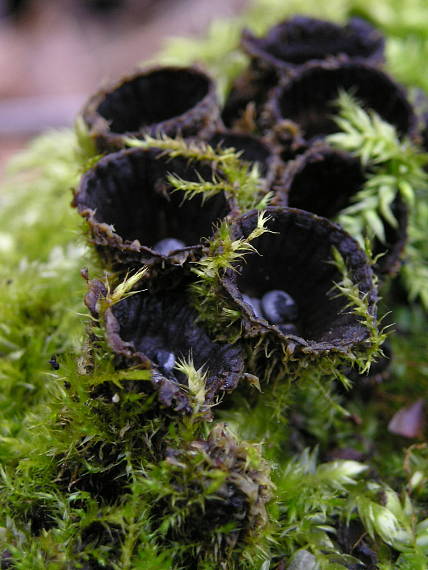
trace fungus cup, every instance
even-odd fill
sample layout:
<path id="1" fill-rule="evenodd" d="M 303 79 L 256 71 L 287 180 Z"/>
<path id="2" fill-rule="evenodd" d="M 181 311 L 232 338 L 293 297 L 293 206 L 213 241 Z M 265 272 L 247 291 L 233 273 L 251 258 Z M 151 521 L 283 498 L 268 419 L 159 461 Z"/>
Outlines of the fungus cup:
<path id="1" fill-rule="evenodd" d="M 91 136 L 100 152 L 112 151 L 125 147 L 124 139 L 131 136 L 139 138 L 146 134 L 155 135 L 161 132 L 170 136 L 190 136 L 207 134 L 221 125 L 214 81 L 201 70 L 195 67 L 162 66 L 145 69 L 124 77 L 91 97 L 82 111 L 82 116 Z"/>
<path id="2" fill-rule="evenodd" d="M 345 58 L 340 58 L 316 64 L 309 62 L 284 78 L 281 84 L 272 91 L 263 111 L 261 120 L 265 129 L 273 129 L 281 140 L 281 121 L 286 123 L 285 142 L 289 143 L 289 126 L 287 122 L 292 121 L 298 126 L 298 134 L 294 138 L 301 137 L 300 145 L 309 144 L 315 140 L 337 131 L 337 125 L 333 117 L 335 106 L 339 91 L 349 91 L 360 101 L 363 106 L 374 110 L 386 121 L 395 126 L 400 136 L 415 137 L 417 132 L 417 120 L 411 105 L 406 97 L 404 89 L 384 72 L 366 63 L 353 61 Z"/>
<path id="3" fill-rule="evenodd" d="M 370 313 L 375 314 L 376 293 L 372 280 L 372 273 L 365 255 L 352 237 L 339 227 L 326 219 L 298 209 L 269 207 L 266 211 L 270 219 L 267 224 L 268 232 L 255 239 L 252 244 L 256 250 L 226 272 L 222 282 L 227 295 L 241 311 L 244 336 L 256 338 L 269 335 L 277 345 L 281 343 L 289 354 L 320 356 L 335 352 L 348 354 L 369 339 L 369 331 L 348 305 L 348 300 L 337 292 L 335 284 L 341 282 L 341 275 L 333 263 L 332 249 L 336 248 L 343 258 L 353 283 L 357 284 L 361 295 L 366 298 Z M 296 302 L 299 315 L 295 325 L 299 334 L 284 334 L 278 326 L 271 324 L 264 318 L 256 317 L 250 306 L 244 300 L 243 295 L 259 299 L 269 290 L 283 290 L 292 296 Z M 257 211 L 251 211 L 236 221 L 232 231 L 237 238 L 248 236 L 257 224 Z"/>
<path id="4" fill-rule="evenodd" d="M 305 153 L 300 155 L 294 160 L 289 162 L 284 172 L 283 184 L 280 193 L 282 201 L 289 207 L 306 210 L 323 217 L 333 218 L 344 208 L 350 204 L 352 198 L 361 188 L 365 180 L 365 176 L 360 160 L 345 152 L 333 149 L 325 144 L 317 144 L 310 148 Z"/>
<path id="5" fill-rule="evenodd" d="M 249 104 L 254 107 L 251 111 L 254 120 L 258 122 L 261 109 L 273 87 L 277 86 L 281 78 L 309 62 L 319 62 L 344 56 L 353 61 L 364 61 L 374 65 L 382 63 L 384 56 L 384 40 L 382 34 L 362 19 L 352 17 L 346 25 L 341 26 L 334 23 L 305 16 L 296 16 L 278 24 L 270 29 L 264 37 L 258 38 L 248 30 L 242 31 L 241 46 L 250 58 L 250 67 L 236 79 L 226 102 L 222 116 L 227 126 L 242 123 L 242 115 Z"/>
<path id="6" fill-rule="evenodd" d="M 260 112 L 265 102 L 270 91 L 278 82 L 278 76 L 273 72 L 268 74 L 256 69 L 249 68 L 236 78 L 228 95 L 223 108 L 221 116 L 224 123 L 227 127 L 246 133 L 250 133 L 257 130 Z"/>
<path id="7" fill-rule="evenodd" d="M 384 59 L 384 39 L 381 33 L 365 21 L 359 18 L 351 18 L 348 23 L 343 26 L 331 22 L 305 16 L 297 15 L 276 25 L 270 29 L 264 37 L 259 38 L 247 29 L 242 32 L 241 47 L 250 56 L 252 65 L 264 69 L 273 69 L 281 73 L 285 73 L 309 61 L 318 61 L 341 55 L 345 55 L 354 60 L 362 60 L 377 64 L 382 63 Z"/>
<path id="8" fill-rule="evenodd" d="M 201 326 L 197 322 L 197 313 L 188 303 L 184 295 L 175 293 L 151 295 L 141 292 L 127 298 L 105 311 L 106 336 L 107 341 L 118 359 L 117 364 L 120 368 L 135 365 L 152 370 L 151 384 L 157 390 L 161 404 L 181 412 L 191 412 L 193 399 L 206 413 L 224 393 L 235 389 L 243 373 L 244 365 L 240 347 L 213 342 Z M 183 363 L 190 364 L 191 373 Z"/>
<path id="9" fill-rule="evenodd" d="M 281 201 L 289 206 L 309 211 L 321 216 L 334 220 L 344 209 L 353 204 L 358 193 L 362 188 L 367 177 L 362 166 L 360 159 L 346 152 L 334 149 L 322 143 L 315 144 L 293 161 L 289 162 L 285 170 L 283 180 L 283 191 L 278 192 Z M 400 266 L 400 260 L 406 242 L 407 234 L 408 209 L 399 194 L 392 203 L 391 208 L 397 222 L 396 226 L 392 226 L 386 219 L 382 218 L 385 229 L 385 242 L 375 239 L 372 247 L 374 258 L 378 258 L 374 268 L 381 275 L 396 273 Z"/>
<path id="10" fill-rule="evenodd" d="M 207 439 L 190 442 L 186 447 L 179 449 L 168 449 L 163 470 L 166 476 L 161 496 L 153 496 L 153 517 L 166 520 L 178 510 L 184 514 L 173 527 L 172 525 L 166 538 L 179 540 L 184 544 L 201 544 L 205 547 L 195 554 L 199 563 L 207 554 L 219 562 L 226 560 L 232 555 L 233 548 L 237 551 L 256 533 L 267 524 L 266 504 L 272 495 L 272 484 L 269 478 L 269 464 L 263 460 L 257 447 L 237 441 L 224 424 L 219 423 L 212 429 Z"/>
<path id="11" fill-rule="evenodd" d="M 202 249 L 201 240 L 212 235 L 216 223 L 231 212 L 231 203 L 222 192 L 205 200 L 201 195 L 187 199 L 183 191 L 175 190 L 168 180 L 168 174 L 173 173 L 191 181 L 212 180 L 214 172 L 209 163 L 189 163 L 183 158 L 168 158 L 155 148 L 147 150 L 135 148 L 119 151 L 103 158 L 83 176 L 73 202 L 78 211 L 88 222 L 91 238 L 104 262 L 120 269 L 139 266 L 143 264 L 162 266 L 183 265 L 184 261 L 200 256 Z M 166 238 L 174 238 L 181 241 L 185 246 L 165 254 L 156 250 L 157 243 Z"/>

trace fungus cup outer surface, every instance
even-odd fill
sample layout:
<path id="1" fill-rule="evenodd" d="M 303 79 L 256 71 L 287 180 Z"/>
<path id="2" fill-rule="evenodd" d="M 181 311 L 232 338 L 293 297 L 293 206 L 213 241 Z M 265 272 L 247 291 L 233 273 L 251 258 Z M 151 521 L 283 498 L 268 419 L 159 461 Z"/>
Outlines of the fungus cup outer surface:
<path id="1" fill-rule="evenodd" d="M 171 487 L 176 489 L 177 495 L 171 505 L 172 496 L 154 508 L 167 510 L 179 508 L 185 504 L 190 505 L 190 513 L 174 531 L 183 542 L 200 542 L 204 544 L 215 541 L 218 560 L 227 559 L 232 549 L 241 546 L 262 528 L 266 526 L 268 519 L 266 504 L 271 499 L 273 486 L 269 477 L 270 465 L 263 459 L 257 446 L 238 441 L 224 423 L 218 423 L 211 431 L 208 438 L 190 442 L 187 447 L 179 449 L 168 449 L 165 460 L 169 467 Z M 203 497 L 203 502 L 198 501 L 196 497 Z M 224 532 L 225 524 L 230 528 Z"/>
<path id="2" fill-rule="evenodd" d="M 384 60 L 384 40 L 382 34 L 367 22 L 359 18 L 351 18 L 347 24 L 343 26 L 331 22 L 305 16 L 295 16 L 272 27 L 264 37 L 256 37 L 250 30 L 246 29 L 242 32 L 241 47 L 250 57 L 253 66 L 266 70 L 273 69 L 282 74 L 286 73 L 309 61 L 314 62 L 345 55 L 353 60 L 360 60 L 369 62 L 373 64 L 381 64 Z"/>

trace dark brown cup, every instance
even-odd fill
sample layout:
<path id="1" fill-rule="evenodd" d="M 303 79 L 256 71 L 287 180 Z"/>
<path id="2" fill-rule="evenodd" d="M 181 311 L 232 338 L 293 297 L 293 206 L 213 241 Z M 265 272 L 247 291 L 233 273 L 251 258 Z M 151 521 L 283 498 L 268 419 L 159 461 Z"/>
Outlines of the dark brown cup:
<path id="1" fill-rule="evenodd" d="M 370 313 L 375 314 L 376 293 L 372 280 L 372 271 L 365 255 L 353 238 L 337 225 L 325 219 L 305 211 L 291 208 L 269 207 L 265 211 L 270 217 L 267 227 L 272 233 L 266 233 L 252 242 L 258 253 L 251 253 L 227 271 L 223 279 L 223 286 L 227 297 L 241 313 L 243 335 L 251 338 L 268 337 L 275 343 L 284 345 L 290 353 L 304 355 L 320 356 L 335 352 L 348 354 L 368 339 L 370 333 L 348 306 L 348 299 L 338 294 L 335 284 L 341 281 L 341 275 L 332 263 L 332 247 L 336 248 L 342 256 L 352 281 L 357 285 L 362 295 L 366 295 Z M 243 295 L 260 298 L 270 290 L 284 290 L 293 297 L 297 304 L 298 317 L 295 323 L 298 334 L 283 334 L 279 327 L 260 317 L 256 317 L 250 306 L 244 301 Z M 237 220 L 233 227 L 235 238 L 245 238 L 255 229 L 259 212 L 251 211 Z"/>
<path id="2" fill-rule="evenodd" d="M 376 64 L 382 63 L 384 59 L 384 39 L 381 33 L 365 21 L 359 18 L 352 18 L 343 26 L 330 22 L 306 16 L 298 15 L 282 22 L 271 28 L 264 37 L 258 37 L 248 30 L 243 31 L 241 42 L 241 46 L 250 57 L 253 65 L 266 70 L 273 69 L 280 73 L 285 73 L 309 61 L 320 61 L 330 58 L 344 55 L 354 60 L 361 60 Z"/>
<path id="3" fill-rule="evenodd" d="M 352 198 L 362 189 L 365 179 L 365 175 L 359 159 L 345 152 L 335 149 L 323 144 L 317 144 L 291 162 L 286 167 L 283 179 L 284 185 L 278 195 L 282 203 L 291 207 L 303 209 L 324 217 L 334 220 L 342 210 L 352 204 Z M 407 238 L 408 209 L 399 195 L 391 206 L 398 223 L 397 227 L 391 226 L 387 220 L 383 220 L 385 229 L 385 244 L 376 238 L 373 244 L 373 251 L 375 256 L 381 254 L 375 266 L 376 272 L 382 275 L 393 275 L 399 269 L 404 248 Z"/>
<path id="4" fill-rule="evenodd" d="M 195 67 L 182 67 L 166 66 L 146 69 L 124 77 L 93 95 L 83 108 L 82 117 L 88 128 L 89 134 L 94 140 L 99 152 L 110 152 L 124 147 L 124 139 L 128 137 L 142 138 L 146 134 L 154 136 L 162 133 L 169 136 L 190 136 L 207 134 L 221 125 L 215 85 L 212 79 L 201 70 Z"/>
<path id="5" fill-rule="evenodd" d="M 123 300 L 107 310 L 105 316 L 107 342 L 117 357 L 119 366 L 135 365 L 152 371 L 151 385 L 158 393 L 159 400 L 162 405 L 187 414 L 192 411 L 191 398 L 187 385 L 187 378 L 182 372 L 163 368 L 159 362 L 158 351 L 163 350 L 174 354 L 176 362 L 180 359 L 192 360 L 196 369 L 201 369 L 205 376 L 205 395 L 204 410 L 207 414 L 211 405 L 225 393 L 235 389 L 243 373 L 244 366 L 242 354 L 238 345 L 222 344 L 212 341 L 198 322 L 198 314 L 191 306 L 184 295 L 176 292 L 152 294 L 142 291 Z"/>
<path id="6" fill-rule="evenodd" d="M 103 158 L 83 176 L 74 198 L 74 205 L 88 222 L 91 240 L 94 244 L 104 263 L 116 269 L 127 269 L 143 265 L 162 267 L 174 265 L 182 266 L 187 260 L 196 259 L 202 252 L 202 239 L 212 236 L 217 223 L 231 212 L 231 205 L 223 192 L 205 200 L 200 195 L 186 200 L 183 191 L 175 191 L 167 179 L 168 173 L 174 173 L 186 180 L 199 181 L 200 177 L 212 181 L 213 171 L 209 163 L 191 163 L 181 158 L 170 159 L 154 148 L 146 150 L 135 148 L 111 154 Z M 154 250 L 155 244 L 165 238 L 175 238 L 185 242 L 185 247 L 164 256 Z"/>
<path id="7" fill-rule="evenodd" d="M 281 140 L 282 123 L 287 123 L 285 142 L 290 144 L 290 131 L 288 122 L 296 124 L 296 133 L 294 137 L 300 145 L 307 145 L 339 130 L 334 120 L 336 100 L 340 90 L 351 92 L 366 108 L 374 110 L 383 119 L 395 127 L 399 136 L 415 137 L 417 133 L 417 120 L 411 105 L 406 97 L 404 89 L 383 72 L 365 63 L 345 59 L 326 61 L 319 64 L 307 63 L 284 79 L 281 85 L 274 89 L 262 113 L 262 121 L 266 130 L 273 130 Z"/>

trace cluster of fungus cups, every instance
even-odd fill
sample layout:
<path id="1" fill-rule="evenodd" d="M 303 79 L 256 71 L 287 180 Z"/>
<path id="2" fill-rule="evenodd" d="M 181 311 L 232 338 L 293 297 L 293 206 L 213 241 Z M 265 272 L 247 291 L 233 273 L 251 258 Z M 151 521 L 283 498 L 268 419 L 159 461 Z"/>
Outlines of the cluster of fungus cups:
<path id="1" fill-rule="evenodd" d="M 127 136 L 140 137 L 157 134 L 204 139 L 213 137 L 212 144 L 220 145 L 224 137 L 219 132 L 219 111 L 212 79 L 197 68 L 163 67 L 139 72 L 98 93 L 90 99 L 83 112 L 83 119 L 100 152 L 111 151 L 83 176 L 74 197 L 74 205 L 88 222 L 90 238 L 106 267 L 120 274 L 146 266 L 149 270 L 149 293 L 143 292 L 125 300 L 105 313 L 106 336 L 120 367 L 138 366 L 152 370 L 152 386 L 157 392 L 161 405 L 183 413 L 191 413 L 190 397 L 186 392 L 186 378 L 176 367 L 181 360 L 190 359 L 197 370 L 201 370 L 205 383 L 205 397 L 207 410 L 223 391 L 230 391 L 235 387 L 243 371 L 242 357 L 239 348 L 216 344 L 196 322 L 196 314 L 185 294 L 177 294 L 177 287 L 184 288 L 191 263 L 203 256 L 204 242 L 211 238 L 217 225 L 236 208 L 233 198 L 221 192 L 209 198 L 198 196 L 188 199 L 183 192 L 175 190 L 169 180 L 169 174 L 194 182 L 211 181 L 214 174 L 221 177 L 214 165 L 205 161 L 191 162 L 180 156 L 171 158 L 157 148 L 124 148 Z M 273 171 L 270 149 L 257 140 L 240 140 L 244 152 L 264 163 L 266 171 Z M 86 301 L 93 314 L 97 317 L 97 299 L 106 294 L 99 282 L 94 281 Z M 167 103 L 171 98 L 175 100 L 172 107 Z"/>
<path id="2" fill-rule="evenodd" d="M 251 59 L 250 68 L 237 80 L 222 113 L 216 97 L 214 81 L 198 67 L 156 67 L 133 74 L 94 95 L 83 110 L 83 119 L 99 153 L 106 154 L 83 176 L 74 196 L 74 205 L 88 223 L 89 237 L 106 268 L 123 277 L 146 266 L 147 272 L 136 292 L 109 306 L 109 291 L 101 281 L 92 280 L 86 302 L 94 316 L 102 319 L 108 344 L 115 354 L 117 369 L 135 367 L 150 370 L 151 380 L 142 387 L 156 393 L 160 414 L 163 409 L 179 414 L 194 414 L 196 398 L 202 418 L 213 417 L 211 409 L 247 375 L 272 370 L 269 358 L 286 374 L 288 360 L 315 363 L 332 354 L 352 358 L 370 345 L 372 331 L 366 321 L 375 322 L 377 294 L 369 261 L 357 242 L 335 222 L 339 213 L 349 205 L 364 183 L 365 173 L 357 158 L 329 147 L 323 139 L 333 130 L 332 105 L 340 87 L 353 91 L 363 103 L 394 124 L 401 136 L 414 136 L 416 121 L 402 89 L 377 67 L 383 60 L 383 38 L 370 26 L 357 18 L 342 26 L 299 16 L 275 27 L 262 39 L 244 31 L 242 46 Z M 219 227 L 226 224 L 233 244 L 246 243 L 260 222 L 260 210 L 246 210 L 232 190 L 219 160 L 208 160 L 203 151 L 191 160 L 179 149 L 199 142 L 219 152 L 233 147 L 248 164 L 258 164 L 262 181 L 255 200 L 272 198 L 265 212 L 266 226 L 242 257 L 237 256 L 216 275 L 212 293 L 219 298 L 210 321 L 229 313 L 238 321 L 240 334 L 228 343 L 219 340 L 214 327 L 205 329 L 204 300 L 197 297 L 195 262 L 199 277 L 208 256 L 224 255 Z M 367 320 L 357 313 L 337 287 L 342 278 L 336 254 L 342 259 L 348 278 L 367 308 Z M 389 235 L 386 249 L 395 265 L 405 240 L 406 212 L 400 201 L 392 204 L 400 224 L 396 235 Z M 172 180 L 211 186 L 225 180 L 224 189 L 206 196 L 176 188 Z M 191 363 L 203 385 L 195 396 L 184 362 Z M 251 511 L 251 501 L 235 488 L 242 500 L 236 515 Z M 138 148 L 126 148 L 130 137 L 144 139 L 149 136 Z M 210 457 L 214 445 L 209 441 L 198 443 Z M 175 139 L 174 152 L 167 152 L 170 139 Z M 186 452 L 178 451 L 169 456 L 170 461 Z M 240 125 L 240 130 L 224 126 Z M 210 250 L 211 241 L 219 246 Z M 99 308 L 106 299 L 102 315 Z"/>
<path id="3" fill-rule="evenodd" d="M 247 29 L 243 30 L 241 44 L 243 49 L 250 56 L 253 67 L 267 70 L 269 69 L 289 71 L 309 61 L 321 61 L 328 58 L 344 55 L 357 60 L 362 60 L 377 64 L 382 63 L 384 59 L 384 39 L 381 33 L 364 20 L 359 18 L 352 18 L 343 26 L 330 22 L 306 16 L 295 16 L 272 27 L 264 37 L 259 38 Z"/>
<path id="4" fill-rule="evenodd" d="M 173 192 L 167 178 L 168 171 L 185 175 L 187 179 L 200 180 L 202 173 L 211 174 L 211 167 L 205 164 L 195 166 L 180 158 L 169 160 L 156 149 L 123 149 L 108 155 L 83 176 L 73 201 L 80 214 L 88 220 L 91 239 L 105 265 L 121 273 L 146 266 L 149 270 L 147 283 L 150 289 L 127 298 L 105 311 L 106 338 L 116 357 L 118 368 L 136 366 L 152 370 L 152 386 L 157 392 L 161 405 L 185 413 L 191 413 L 190 397 L 186 393 L 186 378 L 175 367 L 181 360 L 191 359 L 197 370 L 201 370 L 205 381 L 206 412 L 222 392 L 233 390 L 244 371 L 240 348 L 214 342 L 197 322 L 197 314 L 182 290 L 187 279 L 190 262 L 203 256 L 202 240 L 211 238 L 217 224 L 231 212 L 231 202 L 222 192 L 205 201 L 199 196 L 186 201 L 182 192 Z M 86 301 L 94 317 L 98 317 L 97 300 L 108 293 L 101 283 L 94 280 Z"/>
<path id="5" fill-rule="evenodd" d="M 274 26 L 261 38 L 246 30 L 242 31 L 241 46 L 250 59 L 250 65 L 235 81 L 224 107 L 222 117 L 227 126 L 238 128 L 245 132 L 259 133 L 279 148 L 280 157 L 286 165 L 285 175 L 272 203 L 301 208 L 334 219 L 357 198 L 358 191 L 363 187 L 368 171 L 354 158 L 328 151 L 328 136 L 339 129 L 334 117 L 338 109 L 337 100 L 341 92 L 348 92 L 367 110 L 374 111 L 380 118 L 393 126 L 399 138 L 418 142 L 420 137 L 417 115 L 403 88 L 382 69 L 384 58 L 384 39 L 378 30 L 359 18 L 351 18 L 344 26 L 304 16 L 296 16 Z M 398 193 L 391 208 L 397 224 L 393 225 L 381 215 L 385 237 L 382 243 L 377 237 L 371 245 L 378 262 L 375 270 L 381 278 L 397 274 L 407 238 L 408 213 L 406 204 Z M 337 169 L 341 170 L 345 175 L 340 185 Z M 309 180 L 315 172 L 321 178 Z M 329 180 L 331 165 L 333 169 Z"/>
<path id="6" fill-rule="evenodd" d="M 359 318 L 345 309 L 348 301 L 339 297 L 333 287 L 341 277 L 332 263 L 333 247 L 342 255 L 348 271 L 374 315 L 376 297 L 371 280 L 372 274 L 364 255 L 350 235 L 325 218 L 333 219 L 352 199 L 364 182 L 362 167 L 353 156 L 309 142 L 306 153 L 286 165 L 279 152 L 283 143 L 277 133 L 275 112 L 283 98 L 292 107 L 299 99 L 282 96 L 285 89 L 303 80 L 304 88 L 297 88 L 297 94 L 308 91 L 306 83 L 321 71 L 331 72 L 333 79 L 322 82 L 331 99 L 337 77 L 347 88 L 356 81 L 371 106 L 377 89 L 363 87 L 368 76 L 372 84 L 391 87 L 387 76 L 366 62 L 381 62 L 383 43 L 378 33 L 358 19 L 342 27 L 309 18 L 295 18 L 274 28 L 263 41 L 244 31 L 242 44 L 251 57 L 251 69 L 269 73 L 274 69 L 279 84 L 270 95 L 261 117 L 270 130 L 266 138 L 223 128 L 213 80 L 198 68 L 158 67 L 140 71 L 93 95 L 83 111 L 83 119 L 99 151 L 110 152 L 83 176 L 74 198 L 74 205 L 89 224 L 90 237 L 106 267 L 120 274 L 146 266 L 149 270 L 148 289 L 106 311 L 107 338 L 123 367 L 134 362 L 153 371 L 153 385 L 159 391 L 161 403 L 181 411 L 190 409 L 188 395 L 181 393 L 186 380 L 176 369 L 177 360 L 192 356 L 198 369 L 205 369 L 207 406 L 213 404 L 219 392 L 234 390 L 246 368 L 241 355 L 229 346 L 219 348 L 203 329 L 203 321 L 186 293 L 193 278 L 191 265 L 203 258 L 220 222 L 226 221 L 237 239 L 248 237 L 257 222 L 257 212 L 246 212 L 226 190 L 207 197 L 199 194 L 189 199 L 185 191 L 174 188 L 170 176 L 192 183 L 222 179 L 220 164 L 203 160 L 194 160 L 153 147 L 126 148 L 127 138 L 162 135 L 207 143 L 216 149 L 234 148 L 250 164 L 257 162 L 264 181 L 263 194 L 273 194 L 268 231 L 253 244 L 258 253 L 245 256 L 245 262 L 232 267 L 221 276 L 221 289 L 243 315 L 243 337 L 267 337 L 288 353 L 319 355 L 334 351 L 351 353 L 356 346 L 367 341 L 369 333 Z M 410 133 L 414 117 L 398 85 L 386 114 L 402 117 L 399 132 Z M 305 120 L 324 125 L 311 110 Z M 165 103 L 175 94 L 172 107 Z M 309 41 L 308 50 L 301 46 Z"/>
<path id="7" fill-rule="evenodd" d="M 253 105 L 258 116 L 269 95 L 270 90 L 278 84 L 282 78 L 297 71 L 308 62 L 317 63 L 344 57 L 354 61 L 367 62 L 374 66 L 379 65 L 384 61 L 384 39 L 382 34 L 365 21 L 358 18 L 352 18 L 344 26 L 306 16 L 295 16 L 272 27 L 264 37 L 258 37 L 248 30 L 242 31 L 241 46 L 250 59 L 250 66 L 235 82 L 223 111 L 223 118 L 228 125 L 233 125 L 248 105 Z"/>

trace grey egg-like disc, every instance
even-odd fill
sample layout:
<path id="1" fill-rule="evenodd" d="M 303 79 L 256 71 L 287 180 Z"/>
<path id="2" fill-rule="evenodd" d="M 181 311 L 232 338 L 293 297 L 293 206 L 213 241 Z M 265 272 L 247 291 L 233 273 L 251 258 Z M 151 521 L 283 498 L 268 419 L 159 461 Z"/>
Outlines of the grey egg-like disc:
<path id="1" fill-rule="evenodd" d="M 174 353 L 161 349 L 156 352 L 156 359 L 159 366 L 166 371 L 170 371 L 174 368 L 176 360 Z"/>
<path id="2" fill-rule="evenodd" d="M 296 320 L 298 314 L 296 302 L 294 300 L 289 294 L 281 290 L 273 290 L 266 293 L 261 300 L 261 308 L 266 319 L 273 324 L 281 324 Z"/>
<path id="3" fill-rule="evenodd" d="M 164 238 L 156 243 L 152 248 L 156 252 L 162 255 L 168 256 L 172 252 L 176 250 L 182 249 L 186 247 L 185 243 L 175 238 Z"/>

